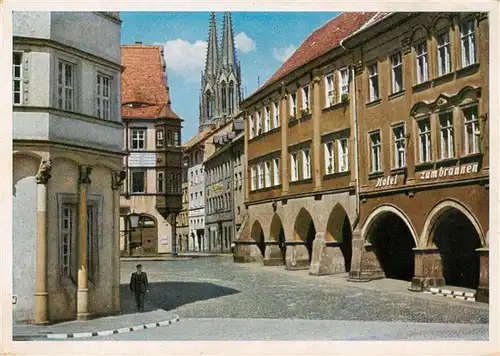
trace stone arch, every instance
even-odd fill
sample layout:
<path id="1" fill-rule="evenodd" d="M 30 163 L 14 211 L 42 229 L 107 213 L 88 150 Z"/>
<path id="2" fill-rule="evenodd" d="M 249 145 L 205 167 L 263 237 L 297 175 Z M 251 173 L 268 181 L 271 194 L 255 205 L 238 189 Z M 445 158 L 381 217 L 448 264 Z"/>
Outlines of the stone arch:
<path id="1" fill-rule="evenodd" d="M 150 214 L 144 213 L 140 213 L 139 218 L 138 227 L 131 232 L 131 238 L 130 242 L 131 246 L 131 249 L 138 249 L 137 253 L 144 254 L 157 254 L 158 236 L 158 222 L 156 217 Z"/>
<path id="2" fill-rule="evenodd" d="M 417 25 L 412 29 L 410 38 L 413 45 L 417 42 L 421 41 L 428 38 L 429 33 L 427 29 L 422 25 Z"/>
<path id="3" fill-rule="evenodd" d="M 448 27 L 448 30 L 450 30 L 453 23 L 452 17 L 450 15 L 446 15 L 441 13 L 437 15 L 431 20 L 430 30 L 431 29 L 434 33 L 442 30 Z"/>
<path id="4" fill-rule="evenodd" d="M 271 221 L 270 227 L 269 240 L 272 241 L 277 242 L 279 249 L 280 249 L 283 261 L 285 260 L 286 248 L 285 242 L 286 238 L 283 225 L 282 220 L 279 214 L 275 213 Z"/>
<path id="5" fill-rule="evenodd" d="M 486 242 L 485 235 L 482 230 L 481 226 L 473 214 L 464 205 L 457 201 L 452 199 L 447 199 L 435 205 L 428 214 L 422 230 L 422 234 L 420 236 L 420 246 L 425 247 L 435 247 L 432 241 L 432 233 L 435 226 L 436 222 L 443 212 L 444 211 L 451 208 L 455 209 L 459 211 L 465 216 L 466 216 L 471 223 L 474 227 L 479 237 L 482 246 L 486 246 Z"/>
<path id="6" fill-rule="evenodd" d="M 34 152 L 28 151 L 17 151 L 13 153 L 13 170 L 12 191 L 12 195 L 15 197 L 17 193 L 17 189 L 16 188 L 19 182 L 24 179 L 30 177 L 36 177 L 38 170 L 43 157 L 38 154 Z M 28 161 L 30 164 L 20 164 L 19 161 Z"/>
<path id="7" fill-rule="evenodd" d="M 60 151 L 54 151 L 51 155 L 51 160 L 53 161 L 62 159 L 71 161 L 78 165 L 90 165 L 89 161 L 84 155 L 77 153 L 73 151 L 62 150 Z"/>
<path id="8" fill-rule="evenodd" d="M 390 278 L 409 281 L 414 277 L 415 267 L 414 248 L 418 246 L 418 241 L 416 237 L 415 230 L 407 216 L 401 210 L 394 206 L 390 205 L 383 205 L 376 208 L 365 221 L 361 232 L 362 236 L 369 244 L 365 245 L 368 251 L 373 251 L 374 256 L 387 278 Z"/>
<path id="9" fill-rule="evenodd" d="M 481 96 L 481 89 L 475 86 L 468 85 L 464 87 L 457 93 L 457 95 L 458 101 L 461 102 L 469 100 L 470 101 L 477 101 Z"/>
<path id="10" fill-rule="evenodd" d="M 345 270 L 350 271 L 352 256 L 352 227 L 347 213 L 343 206 L 338 202 L 333 208 L 329 216 L 325 232 L 325 237 L 326 241 L 334 241 L 340 243 L 339 247 L 344 258 Z"/>
<path id="11" fill-rule="evenodd" d="M 301 208 L 296 217 L 294 227 L 294 240 L 303 242 L 309 254 L 309 261 L 311 260 L 312 254 L 313 243 L 316 233 L 316 229 L 313 218 L 309 212 L 305 208 Z"/>
<path id="12" fill-rule="evenodd" d="M 258 247 L 262 254 L 263 256 L 265 252 L 265 238 L 264 231 L 261 224 L 258 220 L 255 220 L 252 226 L 250 235 L 251 239 L 255 241 Z"/>
<path id="13" fill-rule="evenodd" d="M 394 205 L 386 204 L 388 205 L 382 205 L 376 208 L 368 217 L 365 222 L 361 231 L 361 235 L 364 240 L 367 240 L 367 234 L 371 226 L 375 221 L 379 217 L 383 214 L 388 213 L 392 213 L 396 215 L 404 221 L 411 233 L 416 245 L 419 246 L 416 231 L 407 215 Z"/>
<path id="14" fill-rule="evenodd" d="M 429 103 L 425 101 L 420 101 L 416 103 L 415 103 L 410 110 L 410 116 L 414 116 L 412 117 L 423 115 L 429 115 L 432 111 L 429 107 Z"/>

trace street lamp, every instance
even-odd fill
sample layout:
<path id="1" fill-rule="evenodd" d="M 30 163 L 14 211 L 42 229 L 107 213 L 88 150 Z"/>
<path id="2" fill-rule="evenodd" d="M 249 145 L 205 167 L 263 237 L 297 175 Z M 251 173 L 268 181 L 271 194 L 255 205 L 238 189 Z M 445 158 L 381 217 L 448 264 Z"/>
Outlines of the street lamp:
<path id="1" fill-rule="evenodd" d="M 133 212 L 127 216 L 128 223 L 126 222 L 127 233 L 129 245 L 129 255 L 133 254 L 132 253 L 132 251 L 131 232 L 135 230 L 138 226 L 140 215 L 134 212 Z M 127 229 L 130 224 L 130 230 Z"/>

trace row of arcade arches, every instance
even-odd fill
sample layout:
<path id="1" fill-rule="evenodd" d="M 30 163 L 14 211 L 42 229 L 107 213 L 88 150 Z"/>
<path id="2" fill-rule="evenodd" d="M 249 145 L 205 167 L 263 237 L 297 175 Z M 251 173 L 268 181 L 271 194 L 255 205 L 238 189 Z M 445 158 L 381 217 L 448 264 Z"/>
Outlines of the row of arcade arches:
<path id="1" fill-rule="evenodd" d="M 443 276 L 447 285 L 476 289 L 479 283 L 479 257 L 476 249 L 486 245 L 485 235 L 473 214 L 461 204 L 452 200 L 446 200 L 436 205 L 429 213 L 420 236 L 418 236 L 409 218 L 395 206 L 389 205 L 378 206 L 366 220 L 362 228 L 361 235 L 370 244 L 386 277 L 409 281 L 413 278 L 415 269 L 414 247 L 434 247 L 439 250 L 443 271 Z M 350 270 L 352 255 L 352 229 L 346 213 L 341 205 L 337 204 L 331 212 L 325 230 L 325 240 L 339 242 L 344 259 L 346 272 Z M 265 241 L 276 241 L 281 249 L 284 263 L 286 253 L 285 234 L 281 217 L 276 213 L 272 219 L 269 232 L 265 234 L 259 221 L 255 221 L 251 228 L 251 236 L 264 256 Z M 311 259 L 313 243 L 317 229 L 309 212 L 305 208 L 301 208 L 294 221 L 293 235 L 289 240 L 303 242 L 309 254 L 309 262 Z"/>

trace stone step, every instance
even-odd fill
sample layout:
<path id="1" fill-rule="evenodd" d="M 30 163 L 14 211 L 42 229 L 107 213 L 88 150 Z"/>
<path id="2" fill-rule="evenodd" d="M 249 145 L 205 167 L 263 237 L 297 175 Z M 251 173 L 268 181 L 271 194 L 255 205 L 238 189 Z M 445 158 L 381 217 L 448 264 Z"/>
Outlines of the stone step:
<path id="1" fill-rule="evenodd" d="M 441 288 L 432 287 L 428 290 L 423 293 L 436 295 L 438 296 L 442 296 L 450 298 L 454 298 L 462 300 L 471 301 L 475 301 L 475 292 L 470 292 L 452 289 L 442 288 Z"/>

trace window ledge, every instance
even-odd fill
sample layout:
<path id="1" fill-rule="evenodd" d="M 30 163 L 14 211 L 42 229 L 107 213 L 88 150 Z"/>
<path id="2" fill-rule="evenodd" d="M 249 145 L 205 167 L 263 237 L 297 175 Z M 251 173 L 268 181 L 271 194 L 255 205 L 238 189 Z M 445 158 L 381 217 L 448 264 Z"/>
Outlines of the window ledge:
<path id="1" fill-rule="evenodd" d="M 432 82 L 431 80 L 427 80 L 427 81 L 413 85 L 412 90 L 413 88 L 413 93 L 418 92 L 429 89 L 431 86 Z"/>
<path id="2" fill-rule="evenodd" d="M 394 93 L 389 96 L 388 99 L 391 100 L 396 99 L 396 98 L 404 96 L 405 92 L 405 90 L 400 90 L 402 91 L 396 92 Z"/>
<path id="3" fill-rule="evenodd" d="M 350 101 L 348 98 L 348 100 L 339 102 L 324 108 L 322 110 L 323 113 L 335 110 L 336 109 L 343 107 L 348 106 L 348 105 Z"/>
<path id="4" fill-rule="evenodd" d="M 264 137 L 276 132 L 280 131 L 281 127 L 280 126 L 275 128 L 274 128 L 260 134 L 249 139 L 249 143 L 252 142 L 257 141 L 264 138 Z"/>
<path id="5" fill-rule="evenodd" d="M 312 116 L 312 113 L 311 113 L 304 115 L 299 118 L 299 122 L 302 122 L 310 120 Z"/>
<path id="6" fill-rule="evenodd" d="M 428 162 L 424 162 L 415 164 L 415 171 L 418 171 L 430 169 L 434 167 L 435 163 L 434 161 L 430 161 Z"/>
<path id="7" fill-rule="evenodd" d="M 465 155 L 459 158 L 460 163 L 467 163 L 473 161 L 481 160 L 484 154 L 480 152 L 478 153 L 473 153 Z"/>
<path id="8" fill-rule="evenodd" d="M 452 158 L 441 159 L 436 162 L 437 166 L 448 166 L 456 164 L 459 161 L 458 158 L 454 158 L 456 157 Z"/>
<path id="9" fill-rule="evenodd" d="M 406 174 L 407 170 L 407 167 L 400 167 L 396 168 L 391 168 L 391 174 Z"/>
<path id="10" fill-rule="evenodd" d="M 433 86 L 437 86 L 445 83 L 446 82 L 453 80 L 455 76 L 455 72 L 451 71 L 451 72 L 444 74 L 434 79 L 433 80 L 432 82 Z"/>
<path id="11" fill-rule="evenodd" d="M 256 189 L 250 192 L 257 193 L 271 191 L 276 189 L 281 188 L 281 183 L 280 185 L 276 185 L 268 187 Z"/>
<path id="12" fill-rule="evenodd" d="M 366 104 L 367 109 L 368 107 L 372 107 L 377 105 L 380 104 L 381 100 L 381 98 L 378 99 L 367 103 Z"/>
<path id="13" fill-rule="evenodd" d="M 475 63 L 461 68 L 456 71 L 458 77 L 460 77 L 470 75 L 476 73 L 479 69 L 480 65 L 479 63 Z"/>
<path id="14" fill-rule="evenodd" d="M 294 181 L 290 181 L 290 183 L 288 184 L 293 185 L 308 184 L 312 183 L 313 179 L 312 178 L 308 178 L 306 179 L 302 179 Z"/>
<path id="15" fill-rule="evenodd" d="M 369 180 L 376 179 L 383 176 L 384 174 L 384 172 L 383 171 L 379 171 L 377 172 L 373 172 L 369 173 L 368 178 Z"/>
<path id="16" fill-rule="evenodd" d="M 324 180 L 326 180 L 338 178 L 348 176 L 350 175 L 350 171 L 345 171 L 341 172 L 337 172 L 326 174 L 323 177 Z"/>
<path id="17" fill-rule="evenodd" d="M 291 127 L 296 125 L 296 123 L 297 125 L 299 121 L 297 117 L 294 117 L 296 118 L 290 119 L 288 121 L 288 127 Z"/>

